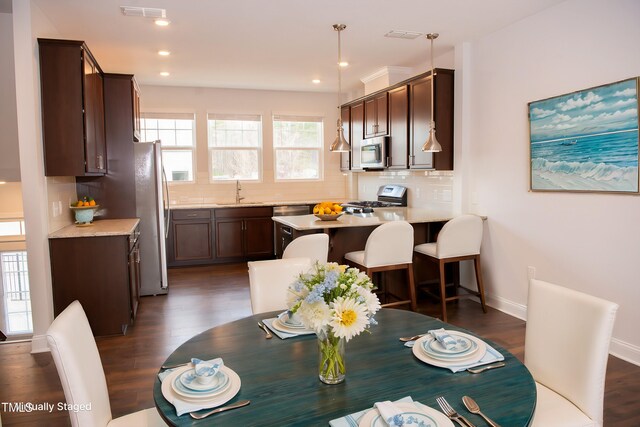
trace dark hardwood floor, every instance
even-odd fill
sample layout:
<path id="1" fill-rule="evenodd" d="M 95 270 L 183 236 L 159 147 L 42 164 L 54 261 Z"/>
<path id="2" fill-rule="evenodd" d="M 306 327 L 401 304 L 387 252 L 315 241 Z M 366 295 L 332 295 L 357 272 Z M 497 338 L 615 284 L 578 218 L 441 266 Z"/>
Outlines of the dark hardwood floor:
<path id="1" fill-rule="evenodd" d="M 247 268 L 245 263 L 237 264 L 173 269 L 169 271 L 170 292 L 169 296 L 143 297 L 136 322 L 126 336 L 98 338 L 97 341 L 107 379 L 113 416 L 118 416 L 137 410 L 153 406 L 152 386 L 159 366 L 176 347 L 195 334 L 214 326 L 244 317 L 251 313 L 250 307 Z M 57 409 L 50 413 L 39 411 L 28 413 L 7 412 L 6 402 L 54 403 L 65 401 L 55 366 L 49 353 L 30 354 L 31 342 L 0 345 L 0 412 L 4 426 L 70 426 L 68 414 Z M 488 314 L 483 314 L 478 304 L 467 299 L 448 305 L 449 322 L 468 329 L 498 343 L 523 360 L 525 322 L 490 308 Z M 640 367 L 613 357 L 609 357 L 605 395 L 605 426 L 640 426 Z M 439 308 L 434 302 L 425 298 L 419 302 L 419 312 L 437 317 Z"/>

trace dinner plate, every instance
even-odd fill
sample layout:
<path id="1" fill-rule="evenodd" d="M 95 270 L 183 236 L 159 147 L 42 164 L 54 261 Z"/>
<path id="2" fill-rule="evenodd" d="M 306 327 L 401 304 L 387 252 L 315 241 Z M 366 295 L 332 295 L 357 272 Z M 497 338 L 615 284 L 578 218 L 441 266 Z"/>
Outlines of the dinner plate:
<path id="1" fill-rule="evenodd" d="M 189 391 L 201 396 L 202 394 L 211 393 L 215 393 L 228 384 L 228 376 L 224 371 L 220 369 L 209 384 L 204 384 L 198 383 L 195 377 L 194 369 L 191 369 L 184 372 L 176 378 L 174 384 L 178 384 Z"/>
<path id="2" fill-rule="evenodd" d="M 214 390 L 203 392 L 205 391 L 198 391 L 192 390 L 186 387 L 180 382 L 177 376 L 172 383 L 172 388 L 175 393 L 179 395 L 182 399 L 190 401 L 199 401 L 211 398 L 225 392 L 230 385 L 230 381 L 228 381 L 228 377 L 222 386 Z"/>
<path id="3" fill-rule="evenodd" d="M 289 317 L 288 312 L 285 311 L 277 316 L 277 317 L 279 321 L 283 326 L 288 327 L 294 329 L 306 329 L 305 325 L 303 323 L 299 322 L 295 322 L 291 321 Z"/>
<path id="4" fill-rule="evenodd" d="M 435 366 L 447 368 L 457 366 L 470 365 L 477 362 L 483 358 L 486 352 L 486 344 L 481 340 L 470 335 L 460 332 L 456 332 L 456 333 L 472 340 L 476 343 L 478 347 L 476 351 L 466 357 L 455 359 L 439 359 L 427 354 L 423 347 L 423 342 L 433 337 L 429 335 L 419 338 L 412 348 L 413 355 L 425 363 Z"/>
<path id="5" fill-rule="evenodd" d="M 467 352 L 458 354 L 447 354 L 439 353 L 435 348 L 442 348 L 435 338 L 431 337 L 422 342 L 422 350 L 429 356 L 435 359 L 449 361 L 464 361 L 473 358 L 480 349 L 480 347 L 476 341 L 469 340 L 470 342 L 469 349 Z"/>
<path id="6" fill-rule="evenodd" d="M 399 402 L 394 404 L 403 412 L 401 414 L 403 418 L 404 425 L 414 425 L 417 427 L 453 427 L 453 422 L 442 413 L 432 408 L 423 405 L 417 406 L 416 404 L 408 402 Z M 366 413 L 359 422 L 358 427 L 388 427 L 388 425 L 382 417 L 377 409 L 374 408 Z"/>
<path id="7" fill-rule="evenodd" d="M 466 354 L 475 349 L 475 341 L 472 340 L 459 334 L 455 331 L 445 331 L 455 341 L 455 345 L 450 348 L 445 347 L 441 342 L 434 338 L 433 340 L 426 342 L 425 340 L 425 350 L 432 350 L 435 354 L 456 355 Z"/>
<path id="8" fill-rule="evenodd" d="M 281 322 L 279 318 L 274 318 L 272 322 L 272 326 L 276 329 L 282 332 L 288 333 L 299 334 L 313 333 L 314 331 L 310 329 L 302 328 L 292 328 L 287 326 L 283 323 Z"/>
<path id="9" fill-rule="evenodd" d="M 220 393 L 210 397 L 196 398 L 189 398 L 176 393 L 172 385 L 178 376 L 188 369 L 193 369 L 189 366 L 185 366 L 177 369 L 169 374 L 162 382 L 161 387 L 161 391 L 166 400 L 173 404 L 177 400 L 199 405 L 203 408 L 210 408 L 222 405 L 230 400 L 239 392 L 241 385 L 241 381 L 237 373 L 225 365 L 221 368 L 227 375 L 229 379 L 226 388 Z"/>

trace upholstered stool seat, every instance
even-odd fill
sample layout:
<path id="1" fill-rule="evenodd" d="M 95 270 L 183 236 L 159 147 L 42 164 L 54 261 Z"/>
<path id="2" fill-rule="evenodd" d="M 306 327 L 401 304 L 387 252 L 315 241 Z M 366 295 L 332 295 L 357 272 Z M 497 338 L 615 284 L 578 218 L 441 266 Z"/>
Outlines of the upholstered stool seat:
<path id="1" fill-rule="evenodd" d="M 412 258 L 414 235 L 413 228 L 407 221 L 393 221 L 381 225 L 372 231 L 367 240 L 364 250 L 350 252 L 345 254 L 344 257 L 347 263 L 363 271 L 372 278 L 373 273 L 395 270 L 406 270 L 409 299 L 402 299 L 381 305 L 385 307 L 409 304 L 414 312 L 417 307 L 414 282 Z"/>
<path id="2" fill-rule="evenodd" d="M 439 295 L 441 306 L 441 316 L 443 321 L 447 321 L 446 303 L 463 297 L 476 295 L 480 298 L 483 311 L 486 312 L 486 307 L 480 260 L 480 249 L 483 231 L 482 219 L 475 215 L 462 215 L 447 222 L 440 231 L 436 242 L 417 245 L 414 249 L 417 255 L 422 256 L 431 261 L 437 262 L 439 266 L 439 280 L 440 290 Z M 467 293 L 461 295 L 457 293 L 453 296 L 447 297 L 446 292 L 446 282 L 445 267 L 447 263 L 459 262 L 473 259 L 477 286 L 477 291 L 456 283 L 456 287 L 462 287 Z"/>

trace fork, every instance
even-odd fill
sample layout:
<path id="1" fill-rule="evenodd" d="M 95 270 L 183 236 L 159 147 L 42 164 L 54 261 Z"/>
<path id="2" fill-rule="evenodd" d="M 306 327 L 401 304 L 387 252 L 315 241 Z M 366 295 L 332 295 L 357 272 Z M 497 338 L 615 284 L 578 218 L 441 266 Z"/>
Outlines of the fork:
<path id="1" fill-rule="evenodd" d="M 460 426 L 465 427 L 476 427 L 465 418 L 457 413 L 450 405 L 443 396 L 435 398 L 437 402 L 444 414 L 448 416 L 451 419 L 455 420 Z"/>

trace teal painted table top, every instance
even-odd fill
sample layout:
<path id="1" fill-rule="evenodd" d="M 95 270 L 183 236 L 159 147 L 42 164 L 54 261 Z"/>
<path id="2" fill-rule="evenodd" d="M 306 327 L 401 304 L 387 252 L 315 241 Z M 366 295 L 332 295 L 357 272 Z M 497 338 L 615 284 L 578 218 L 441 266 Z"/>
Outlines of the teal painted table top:
<path id="1" fill-rule="evenodd" d="M 154 399 L 159 412 L 170 424 L 180 426 L 202 425 L 233 426 L 327 426 L 330 420 L 371 407 L 376 401 L 395 400 L 408 396 L 437 410 L 436 397 L 444 396 L 455 409 L 477 426 L 487 425 L 480 417 L 469 413 L 461 402 L 462 395 L 469 395 L 477 401 L 484 413 L 504 427 L 528 426 L 533 416 L 536 398 L 535 383 L 526 367 L 505 349 L 491 342 L 486 341 L 505 356 L 506 367 L 477 374 L 465 372 L 453 373 L 447 369 L 430 366 L 418 360 L 397 338 L 424 332 L 442 327 L 473 333 L 418 313 L 392 309 L 382 309 L 376 316 L 379 324 L 372 327 L 371 334 L 363 333 L 346 344 L 346 381 L 337 385 L 325 385 L 319 381 L 317 368 L 318 350 L 315 334 L 281 340 L 276 337 L 268 341 L 256 324 L 260 320 L 274 317 L 278 312 L 255 315 L 210 329 L 189 339 L 171 354 L 166 363 L 186 362 L 192 357 L 207 359 L 222 357 L 226 365 L 240 376 L 242 383 L 240 391 L 228 404 L 245 399 L 251 400 L 250 406 L 215 415 L 196 422 L 187 414 L 177 417 L 175 409 L 162 395 L 160 381 L 156 378 L 154 386 Z"/>

